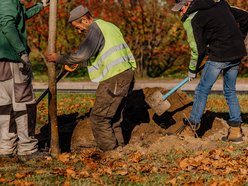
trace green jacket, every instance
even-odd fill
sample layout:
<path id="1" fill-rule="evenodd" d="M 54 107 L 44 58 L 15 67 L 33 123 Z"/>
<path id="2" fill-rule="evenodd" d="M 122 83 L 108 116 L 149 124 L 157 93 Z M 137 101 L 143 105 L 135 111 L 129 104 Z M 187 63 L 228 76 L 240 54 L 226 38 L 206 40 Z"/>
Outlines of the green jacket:
<path id="1" fill-rule="evenodd" d="M 27 37 L 25 25 L 25 20 L 26 20 L 32 17 L 38 13 L 43 9 L 43 7 L 42 3 L 38 3 L 36 4 L 32 7 L 28 9 L 26 9 L 24 5 L 18 0 L 0 0 L 0 56 L 0 60 L 20 61 L 19 53 L 25 50 L 29 53 L 29 48 L 27 42 Z"/>

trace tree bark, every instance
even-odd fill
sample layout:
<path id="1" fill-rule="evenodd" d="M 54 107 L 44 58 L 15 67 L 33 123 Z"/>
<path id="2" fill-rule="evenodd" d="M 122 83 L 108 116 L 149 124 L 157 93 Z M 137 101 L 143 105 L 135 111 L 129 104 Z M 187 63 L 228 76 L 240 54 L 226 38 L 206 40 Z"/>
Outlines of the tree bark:
<path id="1" fill-rule="evenodd" d="M 246 49 L 248 54 L 248 36 L 247 34 L 245 41 Z"/>
<path id="2" fill-rule="evenodd" d="M 53 157 L 57 157 L 60 153 L 59 140 L 58 126 L 57 119 L 57 99 L 56 78 L 56 68 L 55 63 L 47 62 L 46 64 L 48 68 L 48 75 L 49 101 L 48 110 L 51 126 L 51 142 L 50 140 L 51 147 L 50 152 Z M 52 0 L 50 1 L 49 26 L 48 49 L 48 52 L 54 52 L 57 50 L 55 49 L 56 43 L 56 28 L 57 8 L 57 0 Z"/>

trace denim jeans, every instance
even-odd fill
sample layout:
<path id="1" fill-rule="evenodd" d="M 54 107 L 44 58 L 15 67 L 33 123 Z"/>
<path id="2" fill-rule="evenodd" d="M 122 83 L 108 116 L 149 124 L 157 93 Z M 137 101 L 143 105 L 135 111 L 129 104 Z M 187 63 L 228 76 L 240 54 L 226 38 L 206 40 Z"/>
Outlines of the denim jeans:
<path id="1" fill-rule="evenodd" d="M 204 112 L 204 111 L 206 104 L 208 95 L 211 90 L 212 87 L 221 72 L 223 73 L 223 86 L 224 92 L 223 92 L 229 108 L 229 117 L 230 115 L 229 121 L 232 122 L 242 122 L 240 110 L 240 106 L 236 95 L 236 81 L 239 68 L 239 65 L 240 61 L 230 62 L 223 62 L 207 61 L 204 68 L 200 81 L 195 91 L 194 101 L 193 106 L 189 120 L 192 122 L 196 123 L 200 123 L 201 118 Z"/>

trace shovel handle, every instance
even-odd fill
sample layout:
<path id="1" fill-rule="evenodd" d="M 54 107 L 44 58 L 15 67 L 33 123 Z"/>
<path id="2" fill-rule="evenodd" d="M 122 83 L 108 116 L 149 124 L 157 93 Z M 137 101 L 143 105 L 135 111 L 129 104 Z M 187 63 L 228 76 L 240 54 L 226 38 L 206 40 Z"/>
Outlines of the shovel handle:
<path id="1" fill-rule="evenodd" d="M 63 68 L 60 73 L 56 79 L 56 83 L 61 79 L 64 77 L 65 77 L 70 73 L 74 71 L 78 68 L 79 65 L 78 64 L 75 64 L 71 65 L 64 65 Z M 49 88 L 47 88 L 36 101 L 36 105 L 38 105 L 41 100 L 46 96 L 49 91 Z"/>
<path id="2" fill-rule="evenodd" d="M 190 80 L 189 79 L 188 77 L 186 78 L 178 84 L 168 92 L 164 95 L 163 95 L 162 99 L 165 100 L 172 94 L 176 91 L 186 83 Z"/>
<path id="3" fill-rule="evenodd" d="M 61 72 L 56 79 L 56 83 L 61 79 L 63 78 L 61 77 L 67 76 L 70 72 L 66 70 L 65 70 L 61 71 Z M 49 90 L 49 88 L 47 88 L 36 101 L 36 105 L 38 105 L 41 100 L 48 94 Z"/>

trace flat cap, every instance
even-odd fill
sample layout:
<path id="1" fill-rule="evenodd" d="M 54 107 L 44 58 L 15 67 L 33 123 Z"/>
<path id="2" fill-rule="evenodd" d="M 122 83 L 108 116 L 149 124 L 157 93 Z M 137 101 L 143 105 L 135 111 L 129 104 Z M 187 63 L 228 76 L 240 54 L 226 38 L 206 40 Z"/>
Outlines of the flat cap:
<path id="1" fill-rule="evenodd" d="M 193 1 L 191 0 L 176 0 L 176 3 L 171 10 L 175 12 L 180 11 L 184 5 L 188 2 Z"/>
<path id="2" fill-rule="evenodd" d="M 71 23 L 73 21 L 74 21 L 83 16 L 90 11 L 86 8 L 82 6 L 84 5 L 80 5 L 78 6 L 71 11 L 70 14 L 68 22 Z"/>

